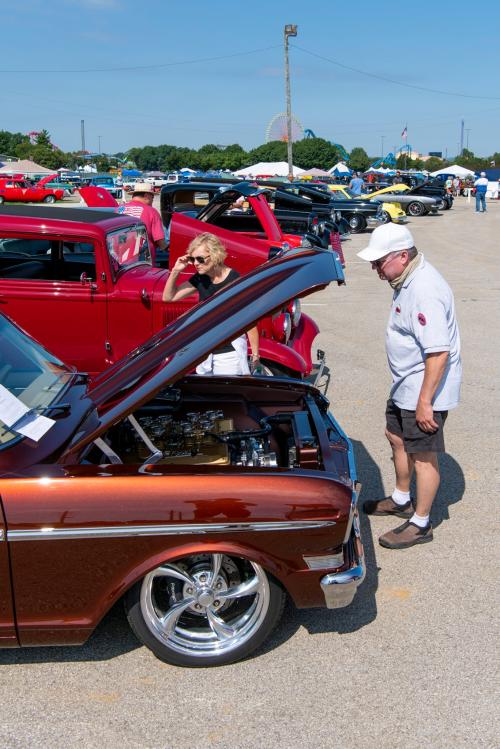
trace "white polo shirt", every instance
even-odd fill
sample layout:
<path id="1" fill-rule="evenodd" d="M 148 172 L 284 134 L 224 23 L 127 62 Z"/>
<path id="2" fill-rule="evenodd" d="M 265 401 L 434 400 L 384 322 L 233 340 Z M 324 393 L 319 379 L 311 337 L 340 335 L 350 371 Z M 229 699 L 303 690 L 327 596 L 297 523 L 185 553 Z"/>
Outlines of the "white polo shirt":
<path id="1" fill-rule="evenodd" d="M 452 291 L 442 276 L 431 264 L 427 263 L 422 255 L 420 264 L 405 281 L 401 289 L 394 292 L 391 310 L 386 333 L 386 350 L 393 381 L 390 397 L 398 407 L 407 410 L 415 410 L 423 381 L 426 355 L 435 352 L 449 351 L 447 367 L 433 399 L 433 408 L 437 411 L 450 410 L 458 405 L 462 372 L 460 354 L 460 340 Z"/>

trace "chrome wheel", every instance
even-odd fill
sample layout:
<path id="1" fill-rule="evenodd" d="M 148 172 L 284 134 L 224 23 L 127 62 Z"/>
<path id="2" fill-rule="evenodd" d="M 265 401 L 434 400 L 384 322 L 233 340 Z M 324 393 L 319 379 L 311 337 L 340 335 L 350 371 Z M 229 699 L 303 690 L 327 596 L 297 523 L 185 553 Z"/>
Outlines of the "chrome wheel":
<path id="1" fill-rule="evenodd" d="M 132 601 L 127 604 L 129 620 L 137 636 L 161 659 L 180 665 L 207 666 L 231 662 L 245 656 L 262 642 L 281 614 L 283 593 L 258 564 L 236 557 L 214 553 L 194 555 L 160 566 L 145 576 L 138 589 L 131 592 Z"/>
<path id="2" fill-rule="evenodd" d="M 424 215 L 425 211 L 424 205 L 418 201 L 414 201 L 407 205 L 407 214 L 415 217 Z"/>
<path id="3" fill-rule="evenodd" d="M 351 215 L 348 220 L 350 228 L 353 233 L 358 233 L 362 231 L 365 227 L 366 223 L 363 216 L 355 215 Z"/>

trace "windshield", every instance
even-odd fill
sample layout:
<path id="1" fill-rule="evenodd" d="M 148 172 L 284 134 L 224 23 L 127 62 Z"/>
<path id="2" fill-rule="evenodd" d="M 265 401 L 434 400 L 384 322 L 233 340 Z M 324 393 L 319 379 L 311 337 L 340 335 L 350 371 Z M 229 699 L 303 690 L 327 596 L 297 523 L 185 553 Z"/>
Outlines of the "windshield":
<path id="1" fill-rule="evenodd" d="M 0 339 L 2 343 L 0 350 L 0 384 L 30 409 L 46 407 L 55 401 L 59 394 L 65 387 L 72 375 L 70 369 L 33 340 L 24 334 L 5 317 L 0 316 Z M 0 449 L 20 437 L 18 433 L 9 430 L 2 420 L 0 412 Z"/>
<path id="2" fill-rule="evenodd" d="M 124 228 L 108 234 L 106 239 L 108 252 L 113 269 L 116 274 L 126 268 L 141 262 L 152 264 L 146 229 L 145 225 L 138 225 L 134 227 Z"/>
<path id="3" fill-rule="evenodd" d="M 108 178 L 104 177 L 102 178 L 94 178 L 94 181 L 96 185 L 103 185 L 114 186 L 114 183 L 113 178 Z"/>

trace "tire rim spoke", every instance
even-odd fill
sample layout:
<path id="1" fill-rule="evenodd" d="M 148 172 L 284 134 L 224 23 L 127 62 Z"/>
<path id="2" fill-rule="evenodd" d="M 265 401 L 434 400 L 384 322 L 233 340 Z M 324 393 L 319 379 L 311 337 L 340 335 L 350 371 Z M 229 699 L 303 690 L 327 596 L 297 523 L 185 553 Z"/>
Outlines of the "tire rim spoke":
<path id="1" fill-rule="evenodd" d="M 216 615 L 211 609 L 212 608 L 207 608 L 207 615 L 210 626 L 215 635 L 220 639 L 228 639 L 232 638 L 236 634 L 235 630 L 224 622 L 223 619 Z"/>
<path id="2" fill-rule="evenodd" d="M 242 584 L 224 591 L 217 593 L 217 597 L 222 600 L 237 599 L 242 597 L 259 593 L 262 589 L 262 584 L 257 575 Z"/>
<path id="3" fill-rule="evenodd" d="M 195 583 L 193 579 L 186 573 L 182 571 L 175 566 L 171 565 L 163 565 L 156 570 L 155 569 L 154 577 L 169 577 L 177 579 L 190 586 L 195 588 Z"/>
<path id="4" fill-rule="evenodd" d="M 212 570 L 209 585 L 210 587 L 214 587 L 218 578 L 222 562 L 223 555 L 218 553 L 212 555 Z"/>
<path id="5" fill-rule="evenodd" d="M 159 624 L 164 633 L 168 635 L 173 631 L 181 614 L 194 602 L 194 598 L 187 598 L 171 606 L 167 613 L 162 617 L 158 619 Z"/>

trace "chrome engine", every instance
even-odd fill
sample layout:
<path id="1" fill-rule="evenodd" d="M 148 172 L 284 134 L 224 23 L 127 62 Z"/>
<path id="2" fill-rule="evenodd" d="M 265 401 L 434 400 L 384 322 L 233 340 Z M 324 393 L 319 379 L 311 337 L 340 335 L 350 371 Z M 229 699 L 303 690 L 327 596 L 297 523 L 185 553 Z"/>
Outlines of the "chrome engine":
<path id="1" fill-rule="evenodd" d="M 265 423 L 259 428 L 247 430 L 235 430 L 233 420 L 225 417 L 222 410 L 208 410 L 203 412 L 190 412 L 181 417 L 176 414 L 171 414 L 152 416 L 130 416 L 128 420 L 133 430 L 136 453 L 144 462 L 182 464 L 227 464 L 245 466 L 274 467 L 278 465 L 276 453 L 270 449 L 269 438 L 271 427 Z"/>

